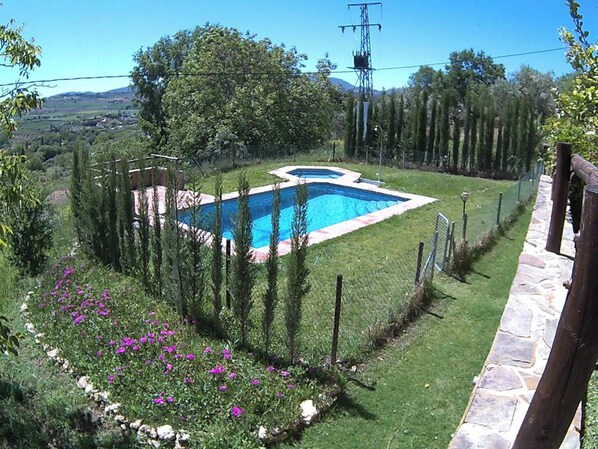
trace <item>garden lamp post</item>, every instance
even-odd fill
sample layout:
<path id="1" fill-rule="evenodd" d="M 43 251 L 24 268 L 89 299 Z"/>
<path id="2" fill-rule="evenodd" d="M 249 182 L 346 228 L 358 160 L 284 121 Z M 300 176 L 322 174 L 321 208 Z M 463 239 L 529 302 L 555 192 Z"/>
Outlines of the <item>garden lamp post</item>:
<path id="1" fill-rule="evenodd" d="M 468 192 L 462 192 L 460 197 L 463 203 L 463 205 L 462 216 L 465 217 L 466 211 L 466 203 L 468 199 L 469 195 Z"/>
<path id="2" fill-rule="evenodd" d="M 383 134 L 383 130 L 381 126 L 376 124 L 375 129 L 375 130 L 379 132 L 379 161 L 378 174 L 377 172 L 378 178 L 378 182 L 382 181 L 381 180 L 381 176 L 382 156 L 382 148 Z"/>

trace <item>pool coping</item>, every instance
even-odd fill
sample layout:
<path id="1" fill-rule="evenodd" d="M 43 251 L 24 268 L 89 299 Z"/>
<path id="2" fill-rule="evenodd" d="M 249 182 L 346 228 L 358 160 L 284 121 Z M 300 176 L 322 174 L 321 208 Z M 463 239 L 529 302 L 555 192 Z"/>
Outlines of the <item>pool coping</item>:
<path id="1" fill-rule="evenodd" d="M 408 211 L 436 201 L 437 199 L 421 195 L 417 195 L 388 189 L 365 183 L 360 183 L 361 174 L 350 170 L 335 167 L 317 166 L 286 166 L 279 169 L 270 171 L 269 173 L 290 178 L 286 181 L 278 182 L 280 189 L 293 187 L 300 183 L 324 183 L 385 194 L 407 200 L 399 204 L 392 206 L 308 233 L 308 246 L 326 241 L 382 221 L 391 217 L 402 214 Z M 314 168 L 314 167 L 333 170 L 345 173 L 342 177 L 332 179 L 322 178 L 301 178 L 288 174 L 287 171 L 299 168 Z M 194 205 L 190 203 L 191 191 L 179 189 L 177 197 L 177 210 L 186 209 Z M 252 247 L 255 262 L 263 262 L 268 258 L 269 246 Z M 165 204 L 166 188 L 160 186 L 155 189 L 158 196 L 158 214 L 162 215 L 165 211 Z M 291 252 L 291 238 L 278 242 L 278 255 L 282 256 Z M 250 195 L 273 191 L 275 183 L 250 189 Z M 200 205 L 214 204 L 215 196 L 201 193 L 200 198 Z M 154 215 L 152 211 L 154 188 L 146 188 L 145 192 L 150 208 L 150 215 Z M 199 230 L 206 244 L 211 244 L 213 236 L 209 231 Z M 236 199 L 240 194 L 236 191 L 222 195 L 222 201 Z M 194 228 L 179 221 L 180 228 L 189 232 Z M 139 191 L 135 191 L 135 209 L 137 212 Z M 231 240 L 231 249 L 234 253 L 234 241 Z M 227 242 L 223 238 L 223 251 Z"/>

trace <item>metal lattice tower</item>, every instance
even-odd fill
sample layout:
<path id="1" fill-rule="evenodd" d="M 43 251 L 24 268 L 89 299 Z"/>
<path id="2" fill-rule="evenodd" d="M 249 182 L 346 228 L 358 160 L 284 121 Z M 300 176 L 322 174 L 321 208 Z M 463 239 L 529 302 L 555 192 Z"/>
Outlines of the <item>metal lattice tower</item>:
<path id="1" fill-rule="evenodd" d="M 340 25 L 339 28 L 344 32 L 345 28 L 351 28 L 355 33 L 360 27 L 361 37 L 361 43 L 359 51 L 353 53 L 354 64 L 351 68 L 357 71 L 359 79 L 359 100 L 367 102 L 370 100 L 373 94 L 373 88 L 372 73 L 374 69 L 371 64 L 371 54 L 370 27 L 377 27 L 381 30 L 381 24 L 377 23 L 373 24 L 369 23 L 368 6 L 379 5 L 383 4 L 380 2 L 371 2 L 367 3 L 353 3 L 347 4 L 347 8 L 356 7 L 360 7 L 361 19 L 361 24 Z"/>

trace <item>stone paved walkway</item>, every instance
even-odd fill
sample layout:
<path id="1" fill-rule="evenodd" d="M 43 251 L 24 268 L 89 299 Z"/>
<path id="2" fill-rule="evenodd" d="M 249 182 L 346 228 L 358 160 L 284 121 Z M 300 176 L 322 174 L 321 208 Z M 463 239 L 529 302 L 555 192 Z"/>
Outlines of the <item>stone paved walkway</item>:
<path id="1" fill-rule="evenodd" d="M 495 339 L 471 397 L 461 423 L 449 445 L 449 449 L 509 449 L 512 445 L 526 413 L 540 378 L 544 370 L 567 293 L 562 283 L 570 278 L 573 265 L 573 234 L 570 224 L 566 223 L 560 255 L 545 251 L 552 204 L 551 197 L 551 178 L 543 176 L 540 183 L 538 195 L 516 274 L 512 284 L 509 297 Z M 579 409 L 561 449 L 580 448 L 579 430 L 581 422 L 581 413 Z"/>

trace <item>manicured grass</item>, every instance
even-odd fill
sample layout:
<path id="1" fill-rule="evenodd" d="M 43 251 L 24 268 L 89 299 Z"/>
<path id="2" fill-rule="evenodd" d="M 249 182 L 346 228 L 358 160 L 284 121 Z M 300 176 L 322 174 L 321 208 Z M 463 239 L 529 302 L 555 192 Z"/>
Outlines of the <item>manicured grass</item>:
<path id="1" fill-rule="evenodd" d="M 308 248 L 308 265 L 311 271 L 309 280 L 313 288 L 304 300 L 301 336 L 301 355 L 314 364 L 329 354 L 334 307 L 336 276 L 342 273 L 345 282 L 343 307 L 341 314 L 341 340 L 339 344 L 339 358 L 346 360 L 362 360 L 370 346 L 370 335 L 375 332 L 373 325 L 384 326 L 400 309 L 413 284 L 417 260 L 417 248 L 420 241 L 425 242 L 425 257 L 429 253 L 437 214 L 441 212 L 451 220 L 460 220 L 463 206 L 460 195 L 464 190 L 471 194 L 467 206 L 471 212 L 471 220 L 475 220 L 475 212 L 483 206 L 496 200 L 514 182 L 489 180 L 444 174 L 395 169 L 383 167 L 383 177 L 385 188 L 437 198 L 436 202 Z M 252 187 L 274 183 L 275 179 L 268 171 L 292 163 L 268 162 L 230 171 L 223 175 L 224 192 L 235 191 L 239 172 L 244 170 Z M 279 354 L 284 353 L 283 337 L 284 331 L 282 306 L 278 308 L 274 332 L 274 351 Z M 362 173 L 363 178 L 376 179 L 377 166 L 358 164 L 323 164 L 334 165 Z M 213 179 L 203 179 L 203 191 L 209 194 L 213 186 Z M 259 329 L 259 307 L 255 307 L 253 317 L 253 329 Z M 255 347 L 259 347 L 262 336 L 254 332 L 250 338 Z M 257 285 L 255 303 L 260 304 L 261 285 Z M 306 160 L 298 159 L 293 165 L 314 164 Z M 285 257 L 282 262 L 284 274 Z"/>
<path id="2" fill-rule="evenodd" d="M 479 374 L 492 342 L 506 302 L 531 215 L 527 211 L 488 254 L 481 256 L 464 283 L 445 276 L 436 277 L 438 299 L 429 310 L 436 315 L 425 315 L 397 341 L 376 354 L 371 363 L 350 377 L 345 395 L 331 414 L 327 415 L 322 423 L 306 430 L 299 440 L 282 444 L 280 448 L 318 448 L 331 447 L 354 448 L 446 448 L 464 411 L 472 390 L 472 378 Z"/>

